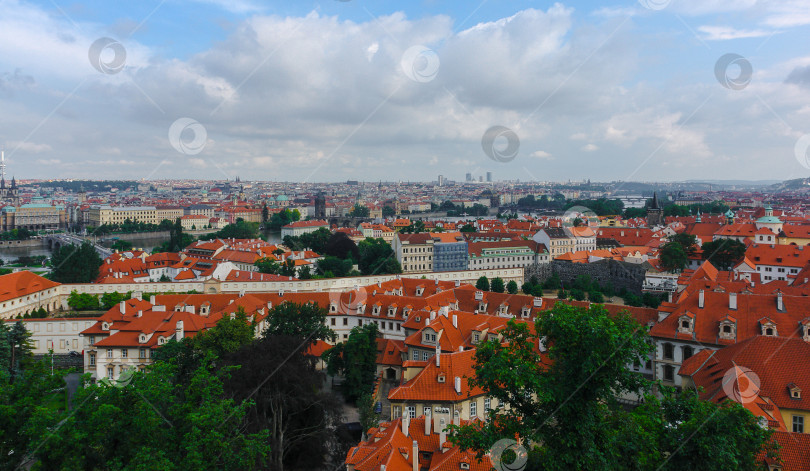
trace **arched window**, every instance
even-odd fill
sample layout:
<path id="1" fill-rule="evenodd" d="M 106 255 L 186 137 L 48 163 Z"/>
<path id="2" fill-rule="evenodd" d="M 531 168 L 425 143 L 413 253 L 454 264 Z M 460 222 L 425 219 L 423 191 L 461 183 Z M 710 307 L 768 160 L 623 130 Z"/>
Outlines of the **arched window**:
<path id="1" fill-rule="evenodd" d="M 694 354 L 694 349 L 690 346 L 686 346 L 682 347 L 682 359 L 685 360 L 689 358 Z"/>
<path id="2" fill-rule="evenodd" d="M 671 360 L 674 359 L 674 348 L 673 344 L 669 343 L 664 343 L 663 346 L 663 359 Z"/>

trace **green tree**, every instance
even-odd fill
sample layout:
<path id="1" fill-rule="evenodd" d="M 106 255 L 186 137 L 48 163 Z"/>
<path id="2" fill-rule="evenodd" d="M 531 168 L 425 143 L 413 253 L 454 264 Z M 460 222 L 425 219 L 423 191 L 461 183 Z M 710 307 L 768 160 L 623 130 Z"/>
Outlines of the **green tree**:
<path id="1" fill-rule="evenodd" d="M 592 291 L 588 292 L 588 300 L 594 303 L 600 303 L 600 304 L 605 302 L 604 297 L 604 296 L 601 292 L 597 291 Z"/>
<path id="2" fill-rule="evenodd" d="M 684 233 L 675 234 L 675 235 L 669 238 L 669 242 L 673 242 L 677 243 L 682 246 L 685 252 L 690 255 L 696 251 L 697 247 L 697 239 L 695 235 L 689 234 L 684 232 Z"/>
<path id="3" fill-rule="evenodd" d="M 176 365 L 170 362 L 156 362 L 147 373 L 137 372 L 129 379 L 114 386 L 101 383 L 89 384 L 77 392 L 73 402 L 84 405 L 62 413 L 58 420 L 44 425 L 41 430 L 42 443 L 35 453 L 42 469 L 83 470 L 91 469 L 232 470 L 257 469 L 267 463 L 270 451 L 267 429 L 254 433 L 245 433 L 247 412 L 255 404 L 249 400 L 233 400 L 225 394 L 224 385 L 228 378 L 227 371 L 215 371 L 209 362 L 205 362 L 193 371 L 188 384 L 176 383 Z M 51 433 L 58 423 L 59 433 Z"/>
<path id="4" fill-rule="evenodd" d="M 503 293 L 505 290 L 504 282 L 502 278 L 498 277 L 492 279 L 490 286 L 491 291 L 498 293 Z"/>
<path id="5" fill-rule="evenodd" d="M 352 329 L 346 342 L 340 343 L 328 350 L 323 354 L 330 375 L 342 374 L 344 376 L 343 389 L 345 396 L 350 400 L 355 401 L 365 394 L 372 393 L 376 375 L 377 338 L 378 332 L 376 324 L 370 323 Z"/>
<path id="6" fill-rule="evenodd" d="M 395 216 L 396 212 L 394 208 L 390 206 L 384 206 L 382 210 L 382 216 L 388 218 L 386 217 L 391 217 Z"/>
<path id="7" fill-rule="evenodd" d="M 273 274 L 279 274 L 281 267 L 278 261 L 271 259 L 267 257 L 263 257 L 255 262 L 254 264 L 258 269 L 260 273 Z"/>
<path id="8" fill-rule="evenodd" d="M 473 224 L 467 223 L 460 229 L 460 232 L 470 233 L 477 232 L 476 228 Z"/>
<path id="9" fill-rule="evenodd" d="M 54 250 L 51 261 L 52 268 L 51 279 L 61 283 L 91 283 L 98 277 L 99 269 L 102 264 L 102 260 L 90 242 L 85 242 L 79 246 L 73 245 L 65 245 Z"/>
<path id="10" fill-rule="evenodd" d="M 517 294 L 518 290 L 518 286 L 516 282 L 512 280 L 507 283 L 506 288 L 506 289 L 509 294 Z"/>
<path id="11" fill-rule="evenodd" d="M 358 244 L 359 256 L 358 266 L 363 275 L 384 274 L 395 274 L 402 273 L 401 267 L 395 256 L 391 245 L 381 238 L 367 238 Z"/>
<path id="12" fill-rule="evenodd" d="M 73 290 L 68 297 L 67 303 L 69 307 L 77 311 L 96 310 L 100 310 L 101 307 L 99 302 L 99 298 L 95 295 L 87 293 L 83 293 L 79 294 L 77 291 Z"/>
<path id="13" fill-rule="evenodd" d="M 194 349 L 204 353 L 210 353 L 219 358 L 236 351 L 243 346 L 254 340 L 255 327 L 248 319 L 245 310 L 240 306 L 232 315 L 224 314 L 211 329 L 205 330 L 199 333 L 194 337 L 192 342 Z"/>
<path id="14" fill-rule="evenodd" d="M 356 217 L 365 218 L 369 217 L 370 212 L 367 207 L 359 204 L 355 204 L 350 212 L 351 217 Z"/>
<path id="15" fill-rule="evenodd" d="M 117 251 L 123 252 L 128 251 L 133 249 L 133 245 L 131 242 L 123 240 L 117 240 L 111 245 L 111 249 Z"/>
<path id="16" fill-rule="evenodd" d="M 269 211 L 266 203 L 264 203 L 262 207 L 262 223 L 267 223 L 269 218 Z"/>
<path id="17" fill-rule="evenodd" d="M 486 276 L 482 276 L 477 280 L 476 285 L 477 290 L 488 291 L 490 290 L 490 283 L 487 277 Z"/>
<path id="18" fill-rule="evenodd" d="M 327 256 L 317 261 L 317 268 L 320 274 L 326 277 L 345 277 L 349 275 L 352 269 L 352 259 L 345 260 L 331 256 Z"/>
<path id="19" fill-rule="evenodd" d="M 646 357 L 654 349 L 643 328 L 627 314 L 612 316 L 600 305 L 592 305 L 586 309 L 557 303 L 548 314 L 537 318 L 534 331 L 526 324 L 510 320 L 503 332 L 503 340 L 481 342 L 475 353 L 475 377 L 467 379 L 471 384 L 481 387 L 497 400 L 497 407 L 489 412 L 491 420 L 482 425 L 469 425 L 458 428 L 452 439 L 455 443 L 482 453 L 500 438 L 519 436 L 538 444 L 549 469 L 617 469 L 610 466 L 617 437 L 603 425 L 611 414 L 622 409 L 615 396 L 624 392 L 642 392 L 648 388 L 647 381 L 639 374 L 631 371 L 625 366 Z M 536 348 L 540 342 L 547 351 L 544 357 Z"/>
<path id="20" fill-rule="evenodd" d="M 661 248 L 659 257 L 661 266 L 664 270 L 672 272 L 681 272 L 687 265 L 688 261 L 688 257 L 686 252 L 681 244 L 677 242 L 668 242 Z"/>
<path id="21" fill-rule="evenodd" d="M 730 270 L 733 266 L 741 261 L 745 257 L 746 248 L 744 244 L 736 240 L 726 239 L 720 239 L 715 241 L 704 243 L 702 247 L 703 260 L 707 260 L 720 270 Z"/>
<path id="22" fill-rule="evenodd" d="M 378 417 L 374 410 L 375 403 L 371 392 L 363 395 L 357 400 L 357 405 L 360 421 L 364 436 L 369 429 L 377 427 L 378 423 Z"/>
<path id="23" fill-rule="evenodd" d="M 327 311 L 314 303 L 299 304 L 291 302 L 285 302 L 272 307 L 268 312 L 264 337 L 282 335 L 296 337 L 311 343 L 321 340 L 333 342 L 336 340 L 336 334 L 326 325 Z"/>
<path id="24" fill-rule="evenodd" d="M 248 410 L 245 428 L 247 433 L 260 433 L 267 428 L 269 432 L 267 439 L 271 469 L 278 471 L 286 469 L 303 470 L 338 469 L 333 451 L 340 451 L 340 465 L 346 459 L 345 450 L 337 450 L 336 428 L 341 423 L 342 405 L 335 395 L 322 389 L 324 375 L 315 368 L 317 359 L 305 354 L 307 343 L 297 336 L 270 335 L 259 339 L 224 358 L 224 364 L 237 367 L 224 387 L 228 397 L 233 397 L 238 401 L 249 401 L 254 403 Z"/>
<path id="25" fill-rule="evenodd" d="M 327 242 L 325 249 L 325 255 L 336 257 L 343 260 L 350 259 L 354 261 L 359 260 L 360 256 L 357 244 L 344 232 L 336 232 L 332 234 Z"/>
<path id="26" fill-rule="evenodd" d="M 104 310 L 108 310 L 112 308 L 117 304 L 124 300 L 124 295 L 116 291 L 112 291 L 114 292 L 105 293 L 101 296 L 100 303 L 100 308 Z"/>

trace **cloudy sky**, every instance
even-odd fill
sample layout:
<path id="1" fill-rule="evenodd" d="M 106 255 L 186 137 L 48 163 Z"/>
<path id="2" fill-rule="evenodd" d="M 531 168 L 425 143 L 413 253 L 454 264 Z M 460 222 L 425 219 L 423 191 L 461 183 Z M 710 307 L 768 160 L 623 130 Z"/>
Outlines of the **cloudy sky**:
<path id="1" fill-rule="evenodd" d="M 233 178 L 289 181 L 392 180 L 435 180 L 438 174 L 457 180 L 491 171 L 496 179 L 561 180 L 589 178 L 593 180 L 784 179 L 810 176 L 806 155 L 810 120 L 810 6 L 806 0 L 648 0 L 619 2 L 457 1 L 363 1 L 143 0 L 135 2 L 101 2 L 0 0 L 0 144 L 5 150 L 9 173 L 24 178 Z"/>

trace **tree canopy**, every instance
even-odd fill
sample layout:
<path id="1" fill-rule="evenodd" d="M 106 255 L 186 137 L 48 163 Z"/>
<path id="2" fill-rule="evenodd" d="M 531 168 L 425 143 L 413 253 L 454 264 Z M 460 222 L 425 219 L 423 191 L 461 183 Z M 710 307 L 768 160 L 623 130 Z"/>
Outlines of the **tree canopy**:
<path id="1" fill-rule="evenodd" d="M 54 250 L 52 255 L 51 262 L 52 266 L 51 279 L 61 283 L 89 283 L 95 281 L 99 273 L 99 269 L 103 263 L 101 258 L 96 251 L 92 244 L 88 242 L 85 242 L 80 245 L 64 245 Z"/>

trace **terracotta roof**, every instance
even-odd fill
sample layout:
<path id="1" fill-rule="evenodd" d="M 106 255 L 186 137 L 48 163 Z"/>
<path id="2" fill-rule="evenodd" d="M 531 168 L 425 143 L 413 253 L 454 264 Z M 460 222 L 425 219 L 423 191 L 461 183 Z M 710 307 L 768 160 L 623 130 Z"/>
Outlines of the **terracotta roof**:
<path id="1" fill-rule="evenodd" d="M 52 281 L 28 271 L 24 270 L 13 273 L 0 276 L 0 302 L 4 302 L 24 296 L 30 295 L 41 291 L 60 286 L 60 283 Z"/>

